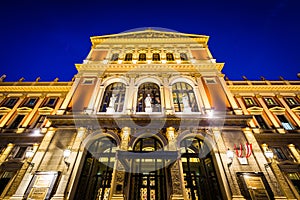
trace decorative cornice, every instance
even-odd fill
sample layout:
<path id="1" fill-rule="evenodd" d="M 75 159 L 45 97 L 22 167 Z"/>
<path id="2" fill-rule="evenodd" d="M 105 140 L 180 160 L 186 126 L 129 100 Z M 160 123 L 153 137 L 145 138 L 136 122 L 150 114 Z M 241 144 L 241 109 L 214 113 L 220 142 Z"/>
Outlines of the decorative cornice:
<path id="1" fill-rule="evenodd" d="M 300 85 L 229 85 L 227 86 L 231 92 L 257 92 L 266 91 L 270 92 L 287 91 L 293 91 L 297 92 L 300 91 Z"/>
<path id="2" fill-rule="evenodd" d="M 0 86 L 0 92 L 23 92 L 21 93 L 28 92 L 63 92 L 68 92 L 71 88 L 71 86 Z"/>
<path id="3" fill-rule="evenodd" d="M 107 65 L 99 64 L 75 64 L 76 67 L 78 71 L 100 71 L 98 70 L 105 71 L 116 71 L 120 72 L 121 71 L 127 72 L 128 71 L 136 71 L 140 70 L 145 71 L 145 69 L 148 71 L 155 71 L 159 70 L 176 71 L 196 71 L 200 72 L 202 70 L 216 70 L 221 71 L 224 66 L 224 63 L 201 63 L 197 64 L 105 64 Z"/>

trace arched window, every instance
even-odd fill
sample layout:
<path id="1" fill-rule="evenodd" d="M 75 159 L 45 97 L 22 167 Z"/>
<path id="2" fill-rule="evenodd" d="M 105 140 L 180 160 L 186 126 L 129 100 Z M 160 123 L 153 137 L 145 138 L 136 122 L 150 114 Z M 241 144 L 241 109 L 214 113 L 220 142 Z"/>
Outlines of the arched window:
<path id="1" fill-rule="evenodd" d="M 125 96 L 126 86 L 124 83 L 118 82 L 116 82 L 111 84 L 106 87 L 105 91 L 101 105 L 100 110 L 100 112 L 105 112 L 108 107 L 113 93 L 115 97 L 116 97 L 114 105 L 115 112 L 121 112 L 123 111 Z"/>
<path id="2" fill-rule="evenodd" d="M 117 61 L 119 57 L 119 54 L 118 53 L 114 53 L 111 58 L 111 61 Z"/>
<path id="3" fill-rule="evenodd" d="M 175 112 L 183 112 L 188 110 L 188 105 L 191 112 L 199 112 L 198 106 L 192 86 L 184 82 L 177 82 L 172 85 L 172 93 L 174 106 Z M 183 101 L 185 100 L 186 102 Z"/>
<path id="4" fill-rule="evenodd" d="M 152 60 L 155 61 L 160 61 L 160 54 L 158 53 L 153 53 Z"/>
<path id="5" fill-rule="evenodd" d="M 130 189 L 129 200 L 139 200 L 141 199 L 146 200 L 157 200 L 168 199 L 166 190 L 167 186 L 166 175 L 167 170 L 164 166 L 164 160 L 160 158 L 140 158 L 144 156 L 140 156 L 139 158 L 132 160 L 133 173 L 131 173 L 130 184 Z M 138 140 L 133 149 L 133 151 L 137 153 L 137 155 L 149 154 L 151 152 L 159 150 L 163 150 L 162 144 L 159 140 L 154 137 L 147 138 L 142 138 Z"/>
<path id="6" fill-rule="evenodd" d="M 174 57 L 172 53 L 167 53 L 166 56 L 166 60 L 169 61 L 174 61 Z"/>
<path id="7" fill-rule="evenodd" d="M 212 200 L 221 200 L 222 198 L 213 162 L 211 156 L 209 147 L 201 140 L 193 137 L 189 137 L 181 141 L 180 145 L 182 166 L 183 170 L 185 187 L 186 193 L 188 195 L 188 199 L 193 200 L 201 199 Z"/>
<path id="8" fill-rule="evenodd" d="M 180 57 L 181 61 L 187 61 L 188 59 L 187 54 L 185 53 L 180 53 Z"/>
<path id="9" fill-rule="evenodd" d="M 124 62 L 125 61 L 132 61 L 132 53 L 127 53 L 125 56 Z"/>
<path id="10" fill-rule="evenodd" d="M 87 153 L 84 164 L 83 168 L 80 174 L 79 185 L 78 183 L 77 190 L 76 199 L 86 200 L 93 199 L 105 200 L 109 198 L 108 197 L 110 191 L 112 178 L 113 169 L 115 160 L 115 155 L 117 147 L 116 141 L 109 137 L 102 137 L 91 144 L 87 149 Z"/>
<path id="11" fill-rule="evenodd" d="M 146 53 L 140 53 L 139 56 L 139 61 L 146 61 Z"/>
<path id="12" fill-rule="evenodd" d="M 139 85 L 138 92 L 137 98 L 138 96 L 137 103 L 136 112 L 145 112 L 145 105 L 144 101 L 145 99 L 148 95 L 149 94 L 152 100 L 151 103 L 152 108 L 152 112 L 161 112 L 161 105 L 160 90 L 159 86 L 157 84 L 149 82 Z"/>

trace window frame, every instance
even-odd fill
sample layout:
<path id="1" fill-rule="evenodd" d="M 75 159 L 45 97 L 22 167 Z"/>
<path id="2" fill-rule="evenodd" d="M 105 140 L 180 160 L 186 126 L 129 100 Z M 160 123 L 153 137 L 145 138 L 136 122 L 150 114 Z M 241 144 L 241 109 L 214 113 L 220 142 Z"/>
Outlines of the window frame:
<path id="1" fill-rule="evenodd" d="M 161 61 L 160 54 L 161 53 L 153 53 L 152 56 L 152 61 L 156 61 L 157 62 Z"/>
<path id="2" fill-rule="evenodd" d="M 247 108 L 249 107 L 258 106 L 258 105 L 255 100 L 254 97 L 250 96 L 246 96 L 242 97 L 243 99 L 243 101 Z M 249 103 L 248 100 L 252 101 L 252 103 Z"/>
<path id="3" fill-rule="evenodd" d="M 161 112 L 162 108 L 161 96 L 160 91 L 160 86 L 157 84 L 153 82 L 146 82 L 141 84 L 140 84 L 138 88 L 137 94 L 136 111 L 138 113 L 142 112 L 146 112 L 145 107 L 146 107 L 144 101 L 148 94 L 150 94 L 150 96 L 152 99 L 152 112 Z"/>
<path id="4" fill-rule="evenodd" d="M 112 62 L 117 61 L 119 60 L 119 53 L 113 53 L 111 57 L 110 61 L 114 61 Z"/>
<path id="5" fill-rule="evenodd" d="M 191 85 L 185 82 L 181 81 L 182 82 L 177 82 L 172 84 L 172 95 L 174 110 L 176 112 L 184 112 L 184 108 L 182 100 L 184 94 L 185 95 L 189 98 L 188 99 L 189 105 L 191 109 L 192 112 L 199 112 L 199 108 L 198 103 L 194 89 Z"/>
<path id="6" fill-rule="evenodd" d="M 15 106 L 19 99 L 19 97 L 8 97 L 8 98 L 4 100 L 3 104 L 0 106 L 4 107 L 13 108 Z M 13 100 L 13 102 L 9 102 L 12 100 Z"/>

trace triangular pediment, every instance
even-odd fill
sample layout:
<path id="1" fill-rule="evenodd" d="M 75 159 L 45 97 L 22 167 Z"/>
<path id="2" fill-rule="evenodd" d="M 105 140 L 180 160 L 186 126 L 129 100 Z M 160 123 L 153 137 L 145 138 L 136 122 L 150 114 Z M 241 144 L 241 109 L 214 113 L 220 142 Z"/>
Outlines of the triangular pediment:
<path id="1" fill-rule="evenodd" d="M 31 109 L 33 108 L 25 107 L 21 107 L 17 109 L 17 112 L 20 113 L 27 113 L 33 110 Z"/>
<path id="2" fill-rule="evenodd" d="M 291 110 L 297 113 L 300 113 L 300 106 L 296 107 Z"/>
<path id="3" fill-rule="evenodd" d="M 53 108 L 47 107 L 41 107 L 43 108 L 39 108 L 38 111 L 40 114 L 49 115 L 50 115 L 50 114 L 53 110 Z"/>
<path id="4" fill-rule="evenodd" d="M 0 107 L 0 113 L 7 113 L 11 111 L 11 109 L 6 107 Z"/>
<path id="5" fill-rule="evenodd" d="M 281 114 L 285 112 L 285 108 L 279 107 L 280 106 L 275 106 L 275 107 L 268 109 L 274 113 L 279 114 Z"/>
<path id="6" fill-rule="evenodd" d="M 98 44 L 108 39 L 163 39 L 174 38 L 172 39 L 184 38 L 201 39 L 201 42 L 206 43 L 208 42 L 209 36 L 203 35 L 182 33 L 166 29 L 160 28 L 147 28 L 143 29 L 135 29 L 124 32 L 118 34 L 114 34 L 99 36 L 95 36 L 91 37 L 91 42 L 92 40 L 93 45 Z"/>
<path id="7" fill-rule="evenodd" d="M 261 114 L 263 112 L 263 108 L 255 106 L 251 107 L 247 109 L 251 114 Z"/>

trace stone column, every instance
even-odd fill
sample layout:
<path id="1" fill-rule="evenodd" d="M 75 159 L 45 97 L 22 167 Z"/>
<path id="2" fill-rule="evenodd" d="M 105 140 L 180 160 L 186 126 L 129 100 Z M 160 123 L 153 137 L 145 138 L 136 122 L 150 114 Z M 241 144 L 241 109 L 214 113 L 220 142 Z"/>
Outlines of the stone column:
<path id="1" fill-rule="evenodd" d="M 130 74 L 129 76 L 130 80 L 129 82 L 129 86 L 126 86 L 126 92 L 124 106 L 126 110 L 124 111 L 128 114 L 132 114 L 133 110 L 135 110 L 134 106 L 133 108 L 134 103 L 133 105 L 134 100 L 133 98 L 135 97 L 134 92 L 136 92 L 134 84 L 135 78 L 135 74 Z"/>
<path id="2" fill-rule="evenodd" d="M 294 156 L 298 163 L 300 163 L 300 156 L 294 144 L 289 144 L 288 147 L 290 150 L 293 156 Z"/>
<path id="3" fill-rule="evenodd" d="M 282 104 L 285 108 L 286 110 L 295 122 L 299 128 L 300 125 L 300 121 L 297 116 L 290 108 L 285 101 L 281 95 L 277 95 L 277 97 Z"/>
<path id="4" fill-rule="evenodd" d="M 124 196 L 123 194 L 124 192 L 125 170 L 120 161 L 117 158 L 115 165 L 112 178 L 111 189 L 110 198 L 108 199 L 117 200 L 124 200 Z M 119 149 L 122 151 L 127 151 L 128 147 L 129 136 L 131 131 L 132 130 L 128 127 L 124 127 L 123 129 L 122 127 L 121 137 L 121 141 Z"/>
<path id="5" fill-rule="evenodd" d="M 206 112 L 206 110 L 211 110 L 211 106 L 210 104 L 206 93 L 205 90 L 203 83 L 201 79 L 201 75 L 199 74 L 197 75 L 195 75 L 197 84 L 198 84 L 198 88 L 200 93 L 199 99 L 203 99 L 202 100 L 204 107 L 202 108 L 198 108 L 201 110 L 204 109 L 204 112 Z"/>
<path id="6" fill-rule="evenodd" d="M 66 97 L 60 108 L 57 112 L 57 115 L 63 115 L 74 94 L 76 89 L 78 86 L 80 81 L 80 77 L 76 77 L 70 90 L 66 96 Z"/>
<path id="7" fill-rule="evenodd" d="M 97 111 L 93 108 L 95 108 L 95 104 L 97 104 L 96 99 L 97 101 L 97 95 L 101 89 L 100 82 L 101 84 L 102 79 L 100 78 L 95 78 L 97 81 L 94 87 L 94 89 L 91 96 L 87 109 L 85 111 L 86 113 L 91 114 L 96 114 Z"/>
<path id="8" fill-rule="evenodd" d="M 34 172 L 38 170 L 40 164 L 44 158 L 44 156 L 49 146 L 55 132 L 56 131 L 52 128 L 49 128 L 48 132 L 45 135 L 39 147 L 35 153 L 33 159 L 32 157 L 31 163 L 34 163 L 34 166 L 32 168 L 28 168 L 26 173 L 23 178 L 20 184 L 15 193 L 10 199 L 17 200 L 22 200 L 26 191 L 27 188 L 32 178 Z"/>
<path id="9" fill-rule="evenodd" d="M 77 129 L 77 134 L 74 141 L 72 142 L 71 147 L 71 153 L 68 159 L 65 161 L 69 163 L 69 166 L 65 166 L 66 170 L 63 171 L 55 194 L 54 195 L 51 199 L 52 200 L 65 200 L 65 194 L 69 192 L 66 192 L 67 188 L 68 190 L 68 185 L 71 184 L 71 175 L 73 179 L 74 178 L 72 175 L 72 174 L 76 174 L 76 170 L 75 172 L 73 168 L 77 160 L 78 152 L 82 142 L 82 138 L 83 138 L 86 132 L 86 129 L 82 127 L 81 127 Z"/>
<path id="10" fill-rule="evenodd" d="M 170 168 L 170 173 L 172 182 L 172 186 L 171 191 L 172 192 L 171 196 L 171 200 L 182 200 L 187 199 L 185 191 L 185 188 L 183 184 L 184 182 L 183 172 L 182 165 L 180 160 L 176 160 L 172 166 Z M 169 144 L 169 151 L 178 151 L 176 144 L 176 140 L 175 137 L 176 137 L 175 133 L 175 129 L 172 127 L 168 127 L 166 133 Z"/>
<path id="11" fill-rule="evenodd" d="M 26 118 L 25 122 L 23 123 L 22 127 L 26 128 L 33 117 L 36 113 L 38 109 L 42 103 L 44 99 L 44 97 L 40 97 L 37 103 L 33 109 L 30 113 Z"/>
<path id="12" fill-rule="evenodd" d="M 14 144 L 10 143 L 9 143 L 3 153 L 1 154 L 0 159 L 0 165 L 6 160 L 14 146 Z"/>
<path id="13" fill-rule="evenodd" d="M 222 183 L 224 187 L 227 199 L 237 200 L 240 199 L 244 199 L 239 188 L 237 181 L 236 174 L 235 165 L 237 165 L 237 160 L 234 159 L 231 165 L 228 165 L 228 159 L 226 154 L 228 149 L 229 144 L 225 144 L 223 137 L 224 137 L 224 133 L 222 136 L 219 129 L 213 129 L 212 131 L 214 139 L 216 143 L 215 147 L 213 147 L 214 153 L 216 159 L 217 165 L 215 166 L 216 168 L 220 173 L 222 179 Z M 239 170 L 238 168 L 237 171 Z"/>
<path id="14" fill-rule="evenodd" d="M 220 74 L 218 77 L 219 80 L 226 95 L 230 103 L 233 110 L 236 115 L 241 115 L 243 114 L 241 108 L 238 107 L 238 105 L 235 100 L 232 94 L 229 90 L 225 81 L 223 77 L 224 77 L 224 74 Z"/>
<path id="15" fill-rule="evenodd" d="M 171 87 L 169 85 L 169 79 L 168 81 L 169 75 L 165 74 L 162 75 L 163 79 L 163 89 L 165 97 L 165 114 L 172 114 L 173 112 L 171 101 L 172 101 L 171 98 L 172 100 Z M 161 95 L 163 95 L 162 93 Z"/>

